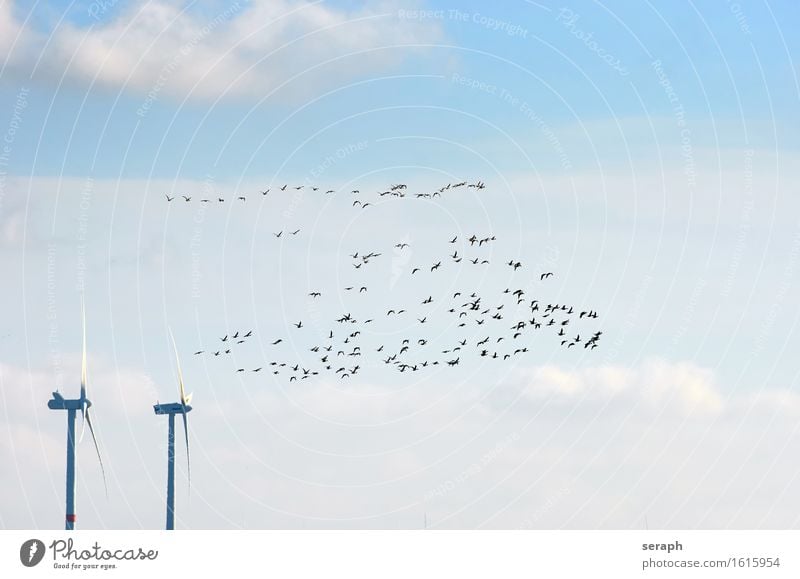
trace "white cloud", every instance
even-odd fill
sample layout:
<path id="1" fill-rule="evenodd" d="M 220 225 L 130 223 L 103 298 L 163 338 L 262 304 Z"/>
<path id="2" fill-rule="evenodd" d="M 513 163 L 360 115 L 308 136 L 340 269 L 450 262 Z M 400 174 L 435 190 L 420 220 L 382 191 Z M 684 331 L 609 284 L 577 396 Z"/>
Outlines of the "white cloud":
<path id="1" fill-rule="evenodd" d="M 449 528 L 569 527 L 637 527 L 647 513 L 652 527 L 791 527 L 791 495 L 778 494 L 794 473 L 791 461 L 778 459 L 792 455 L 796 445 L 784 444 L 781 456 L 764 451 L 778 446 L 795 427 L 798 395 L 784 389 L 733 395 L 723 407 L 713 373 L 692 363 L 651 360 L 632 368 L 609 365 L 572 370 L 550 364 L 532 370 L 525 394 L 540 406 L 544 395 L 563 401 L 545 413 L 531 412 L 528 404 L 515 404 L 505 412 L 485 407 L 471 413 L 481 392 L 430 383 L 393 391 L 384 385 L 364 383 L 347 387 L 311 381 L 284 391 L 259 387 L 247 402 L 227 383 L 218 402 L 205 391 L 192 416 L 193 500 L 181 496 L 181 524 L 193 528 L 268 527 L 419 528 L 424 511 L 433 525 Z M 84 444 L 80 508 L 84 525 L 118 528 L 159 527 L 163 516 L 163 424 L 150 414 L 151 394 L 145 372 L 129 368 L 120 379 L 107 361 L 92 358 L 90 365 L 111 489 L 108 503 L 95 496 L 101 485 L 90 447 Z M 2 526 L 10 527 L 47 527 L 57 525 L 63 502 L 63 423 L 44 407 L 54 377 L 47 368 L 28 369 L 6 365 L 0 366 L 0 379 L 9 435 L 0 444 L 0 459 L 14 467 L 3 472 Z M 588 396 L 605 406 L 599 421 L 571 412 Z M 729 477 L 745 463 L 768 475 L 757 490 L 748 476 Z M 741 420 L 756 405 L 773 416 L 769 424 Z M 653 412 L 671 399 L 676 409 L 708 420 L 686 420 L 681 414 Z M 63 373 L 72 375 L 76 360 L 71 355 L 63 364 Z M 613 420 L 621 411 L 628 413 L 624 421 Z M 709 496 L 721 501 L 709 510 Z M 135 397 L 118 400 L 119 390 Z M 743 506 L 741 493 L 751 493 Z M 401 418 L 399 424 L 380 423 Z"/>
<path id="2" fill-rule="evenodd" d="M 327 60 L 362 51 L 359 55 L 317 69 L 287 88 L 289 94 L 296 94 L 329 81 L 341 83 L 357 75 L 371 72 L 396 63 L 407 55 L 408 49 L 381 49 L 387 47 L 430 42 L 440 37 L 440 31 L 435 21 L 397 20 L 392 2 L 372 3 L 351 11 L 335 9 L 323 3 L 292 0 L 237 0 L 221 5 L 205 6 L 203 17 L 177 3 L 163 0 L 130 3 L 110 20 L 83 27 L 67 23 L 52 31 L 39 71 L 50 76 L 66 71 L 67 77 L 82 83 L 95 82 L 103 86 L 129 89 L 146 94 L 145 109 L 162 94 L 181 99 L 185 97 L 212 99 L 222 96 L 264 96 L 291 77 Z M 10 56 L 13 66 L 29 73 L 39 55 L 36 50 L 13 50 Z M 8 38 L 21 27 L 7 3 L 0 11 L 0 38 Z M 25 36 L 41 49 L 47 39 L 43 35 L 26 28 Z"/>
<path id="3" fill-rule="evenodd" d="M 565 370 L 556 366 L 549 365 L 522 372 L 519 379 L 526 385 L 525 394 L 534 399 L 549 398 L 572 403 L 580 399 L 599 399 L 604 400 L 618 396 L 640 401 L 652 408 L 660 408 L 670 404 L 682 412 L 716 414 L 723 410 L 723 397 L 716 386 L 712 371 L 689 362 L 674 363 L 659 359 L 649 359 L 636 368 L 610 365 L 591 367 L 575 370 Z"/>
<path id="4" fill-rule="evenodd" d="M 14 43 L 20 40 L 21 26 L 12 13 L 12 2 L 4 2 L 0 4 L 0 53 L 7 55 Z"/>

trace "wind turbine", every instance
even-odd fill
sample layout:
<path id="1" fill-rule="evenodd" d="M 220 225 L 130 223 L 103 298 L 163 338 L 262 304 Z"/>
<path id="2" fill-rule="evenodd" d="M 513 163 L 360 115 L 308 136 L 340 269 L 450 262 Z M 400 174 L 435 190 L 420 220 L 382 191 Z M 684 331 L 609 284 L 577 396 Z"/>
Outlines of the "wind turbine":
<path id="1" fill-rule="evenodd" d="M 190 485 L 190 468 L 187 414 L 193 409 L 189 404 L 192 396 L 185 393 L 181 369 L 176 346 L 171 330 L 170 335 L 175 353 L 179 385 L 180 402 L 154 405 L 155 415 L 168 415 L 169 419 L 168 425 L 168 460 L 167 483 L 167 497 L 166 530 L 174 530 L 174 467 L 175 451 L 174 447 L 175 435 L 175 414 L 181 414 L 184 428 L 187 456 L 187 474 Z"/>
<path id="2" fill-rule="evenodd" d="M 108 492 L 104 468 L 93 426 L 89 410 L 92 404 L 87 395 L 86 331 L 85 314 L 85 309 L 82 301 L 81 307 L 83 332 L 82 337 L 82 357 L 80 399 L 66 399 L 58 392 L 53 392 L 53 398 L 48 401 L 48 407 L 53 410 L 67 410 L 67 453 L 66 476 L 66 530 L 73 530 L 76 521 L 75 506 L 75 424 L 76 412 L 80 410 L 82 421 L 80 440 L 81 441 L 85 432 L 85 426 L 88 424 L 101 469 L 106 496 Z"/>

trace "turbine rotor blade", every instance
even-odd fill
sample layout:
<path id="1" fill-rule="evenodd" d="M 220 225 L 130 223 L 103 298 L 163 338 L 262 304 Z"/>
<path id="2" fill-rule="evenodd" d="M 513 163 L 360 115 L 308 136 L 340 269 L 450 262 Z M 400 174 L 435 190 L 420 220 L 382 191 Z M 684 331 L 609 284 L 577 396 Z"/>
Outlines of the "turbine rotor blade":
<path id="1" fill-rule="evenodd" d="M 98 459 L 101 468 L 101 472 L 103 480 L 106 498 L 108 498 L 108 492 L 107 483 L 104 466 L 101 456 L 97 439 L 94 430 L 89 411 L 87 408 L 85 415 L 86 423 L 88 424 L 90 432 L 94 445 Z"/>
<path id="2" fill-rule="evenodd" d="M 190 461 L 189 450 L 188 427 L 188 420 L 186 410 L 186 406 L 182 404 L 183 408 L 182 416 L 185 435 L 186 448 L 187 456 L 187 476 L 189 487 L 191 487 L 191 478 Z"/>
<path id="3" fill-rule="evenodd" d="M 176 345 L 171 329 L 169 331 L 172 342 L 176 360 L 177 374 L 178 372 L 179 390 L 180 402 L 183 407 L 185 412 L 185 406 L 189 401 L 185 393 L 184 385 L 181 368 Z"/>
<path id="4" fill-rule="evenodd" d="M 180 403 L 182 408 L 182 417 L 184 429 L 187 455 L 187 474 L 189 485 L 191 485 L 191 477 L 189 451 L 188 427 L 187 410 L 187 405 L 192 395 L 186 395 L 184 385 L 176 344 L 170 328 L 169 330 L 170 337 L 172 342 L 175 355 L 179 384 Z"/>
<path id="5" fill-rule="evenodd" d="M 86 425 L 88 408 L 86 404 L 87 394 L 87 367 L 86 344 L 86 332 L 85 309 L 83 298 L 81 300 L 82 330 L 82 351 L 81 374 L 81 384 L 80 391 L 82 426 L 79 438 L 79 442 L 83 440 Z"/>

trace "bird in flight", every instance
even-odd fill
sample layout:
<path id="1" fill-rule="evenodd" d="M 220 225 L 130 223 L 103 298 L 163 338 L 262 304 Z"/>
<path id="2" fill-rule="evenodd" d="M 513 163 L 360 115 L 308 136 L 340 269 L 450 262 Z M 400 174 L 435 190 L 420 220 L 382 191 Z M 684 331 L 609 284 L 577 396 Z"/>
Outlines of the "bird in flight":
<path id="1" fill-rule="evenodd" d="M 280 338 L 271 343 L 271 345 L 276 345 L 283 341 Z"/>
<path id="2" fill-rule="evenodd" d="M 168 202 L 170 202 L 174 199 L 174 195 L 173 197 L 169 197 L 169 196 L 165 194 L 165 196 Z"/>
<path id="3" fill-rule="evenodd" d="M 294 324 L 298 329 L 302 328 L 302 321 L 300 321 Z"/>
<path id="4" fill-rule="evenodd" d="M 273 234 L 276 238 L 280 238 L 283 232 L 284 231 L 280 231 L 277 233 L 273 233 Z"/>
<path id="5" fill-rule="evenodd" d="M 298 229 L 289 233 L 292 235 L 297 235 L 300 231 L 300 229 Z"/>
<path id="6" fill-rule="evenodd" d="M 191 197 L 190 196 L 182 195 L 182 196 L 186 203 L 187 202 L 191 201 Z"/>
<path id="7" fill-rule="evenodd" d="M 548 272 L 546 273 L 542 273 L 540 277 L 540 281 L 541 281 L 549 277 L 553 276 L 553 272 Z"/>
<path id="8" fill-rule="evenodd" d="M 314 298 L 322 296 L 320 292 L 312 292 L 308 294 L 309 296 Z"/>

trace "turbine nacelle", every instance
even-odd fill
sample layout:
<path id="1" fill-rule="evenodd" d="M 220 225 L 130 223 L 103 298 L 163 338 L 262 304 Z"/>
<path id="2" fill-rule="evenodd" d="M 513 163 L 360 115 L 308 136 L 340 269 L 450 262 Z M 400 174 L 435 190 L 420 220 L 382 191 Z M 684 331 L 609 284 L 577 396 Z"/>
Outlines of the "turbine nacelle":
<path id="1" fill-rule="evenodd" d="M 188 405 L 184 405 L 180 403 L 168 403 L 166 404 L 157 404 L 153 406 L 156 415 L 181 414 L 185 414 L 192 410 L 192 407 Z"/>
<path id="2" fill-rule="evenodd" d="M 53 398 L 48 401 L 48 408 L 55 410 L 75 410 L 88 409 L 92 404 L 90 400 L 86 398 L 70 399 L 65 399 L 59 392 L 53 392 Z"/>

